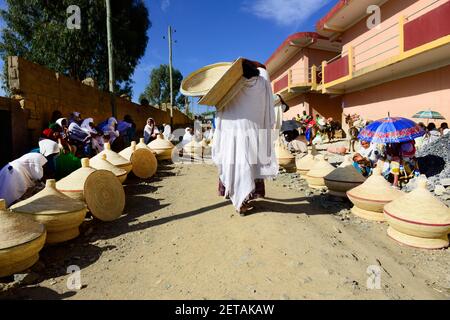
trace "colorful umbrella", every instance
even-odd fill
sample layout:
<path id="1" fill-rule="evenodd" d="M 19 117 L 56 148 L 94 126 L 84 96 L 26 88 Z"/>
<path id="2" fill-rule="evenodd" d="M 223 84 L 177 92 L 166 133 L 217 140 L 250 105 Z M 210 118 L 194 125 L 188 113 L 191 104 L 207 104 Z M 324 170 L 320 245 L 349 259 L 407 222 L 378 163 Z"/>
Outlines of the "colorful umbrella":
<path id="1" fill-rule="evenodd" d="M 421 111 L 414 115 L 413 118 L 419 119 L 438 120 L 445 120 L 445 119 L 440 113 L 435 111 L 428 110 L 426 111 Z"/>
<path id="2" fill-rule="evenodd" d="M 422 136 L 425 135 L 425 131 L 415 123 L 415 122 L 405 118 L 395 117 L 389 117 L 374 122 L 362 130 L 358 137 L 361 140 L 379 144 L 396 143 L 400 143 L 410 141 Z"/>

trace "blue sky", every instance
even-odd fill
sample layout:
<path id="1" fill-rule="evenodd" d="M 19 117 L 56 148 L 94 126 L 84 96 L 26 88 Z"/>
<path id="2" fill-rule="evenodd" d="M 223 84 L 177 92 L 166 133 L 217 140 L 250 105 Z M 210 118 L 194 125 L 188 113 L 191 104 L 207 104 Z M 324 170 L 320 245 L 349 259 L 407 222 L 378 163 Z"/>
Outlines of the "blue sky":
<path id="1" fill-rule="evenodd" d="M 281 43 L 292 33 L 303 31 L 314 31 L 315 23 L 335 4 L 336 0 L 145 0 L 153 26 L 148 32 L 150 38 L 146 52 L 134 74 L 133 100 L 137 100 L 149 81 L 149 76 L 152 69 L 160 65 L 168 62 L 168 42 L 163 37 L 167 35 L 167 27 L 171 24 L 176 31 L 174 38 L 177 42 L 174 46 L 174 67 L 180 70 L 184 76 L 208 64 L 224 61 L 231 61 L 240 56 L 260 61 L 265 62 Z M 195 111 L 204 111 L 204 108 L 196 106 Z M 4 7 L 4 0 L 0 0 L 0 6 Z"/>

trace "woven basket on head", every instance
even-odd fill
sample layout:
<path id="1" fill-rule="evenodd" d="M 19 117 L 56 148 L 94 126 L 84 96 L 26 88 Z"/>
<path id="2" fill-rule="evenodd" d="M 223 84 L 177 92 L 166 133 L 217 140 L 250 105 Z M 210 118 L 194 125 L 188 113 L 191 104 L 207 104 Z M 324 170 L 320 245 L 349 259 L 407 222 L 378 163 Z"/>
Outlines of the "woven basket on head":
<path id="1" fill-rule="evenodd" d="M 166 140 L 162 134 L 160 134 L 157 139 L 151 142 L 151 143 L 147 146 L 156 153 L 156 157 L 158 161 L 169 160 L 171 160 L 172 152 L 174 148 L 174 146 L 170 141 Z"/>
<path id="2" fill-rule="evenodd" d="M 222 102 L 227 95 L 228 94 L 233 91 L 232 88 L 239 84 L 240 81 L 243 77 L 243 59 L 239 57 L 232 65 L 204 96 L 198 102 L 200 105 L 217 106 L 219 110 L 222 107 L 226 106 L 226 104 Z"/>
<path id="3" fill-rule="evenodd" d="M 127 178 L 128 174 L 126 170 L 115 166 L 110 162 L 107 160 L 107 156 L 108 155 L 104 154 L 99 158 L 93 158 L 90 163 L 92 167 L 98 170 L 106 170 L 112 172 L 119 180 L 122 184 L 124 183 Z"/>
<path id="4" fill-rule="evenodd" d="M 92 174 L 86 179 L 84 187 L 84 193 L 87 205 L 93 216 L 102 221 L 108 222 L 116 220 L 122 215 L 125 207 L 125 192 L 123 186 L 112 172 L 104 170 L 98 170 Z"/>
<path id="5" fill-rule="evenodd" d="M 100 153 L 93 158 L 93 160 L 98 159 L 102 157 L 102 155 L 106 154 L 108 161 L 114 165 L 115 166 L 122 169 L 126 170 L 128 175 L 132 170 L 132 165 L 130 161 L 117 153 L 111 150 L 111 146 L 109 143 L 105 143 L 104 148 L 106 149 Z"/>
<path id="6" fill-rule="evenodd" d="M 296 163 L 297 171 L 301 176 L 305 176 L 311 169 L 315 164 L 316 162 L 315 156 L 318 154 L 315 146 L 312 146 L 312 148 L 308 150 L 308 154 L 305 157 L 301 158 L 297 158 Z"/>
<path id="7" fill-rule="evenodd" d="M 47 180 L 45 189 L 28 199 L 16 204 L 9 209 L 17 214 L 32 218 L 37 221 L 45 225 L 47 232 L 46 244 L 55 244 L 71 240 L 79 236 L 79 227 L 84 221 L 87 211 L 86 205 L 81 201 L 70 198 L 57 190 L 55 180 Z"/>
<path id="8" fill-rule="evenodd" d="M 34 265 L 39 259 L 39 253 L 45 243 L 46 235 L 45 226 L 30 218 L 19 215 L 6 211 L 6 201 L 0 199 L 0 278 L 9 276 L 23 271 Z"/>
<path id="9" fill-rule="evenodd" d="M 388 230 L 388 235 L 398 242 L 415 248 L 432 249 L 441 249 L 449 246 L 450 220 L 450 209 L 427 190 L 427 178 L 421 178 L 418 182 L 418 187 L 414 191 L 399 198 L 388 204 L 384 208 L 384 214 L 386 219 L 390 226 Z"/>
<path id="10" fill-rule="evenodd" d="M 393 201 L 401 197 L 404 193 L 392 187 L 381 174 L 380 169 L 375 169 L 371 177 L 370 177 L 361 185 L 347 192 L 347 196 L 354 205 L 352 209 L 352 213 L 361 218 L 368 220 L 381 222 L 385 221 L 383 210 L 384 206 Z"/>
<path id="11" fill-rule="evenodd" d="M 321 155 L 317 155 L 316 158 L 316 162 L 308 172 L 305 177 L 307 181 L 310 188 L 317 189 L 323 189 L 326 187 L 324 178 L 336 169 Z"/>
<path id="12" fill-rule="evenodd" d="M 352 163 L 345 166 L 341 166 L 336 169 L 324 178 L 325 182 L 330 194 L 336 196 L 346 198 L 347 196 L 346 192 L 360 185 L 366 181 L 366 178 L 356 170 Z"/>
<path id="13" fill-rule="evenodd" d="M 223 76 L 230 68 L 233 63 L 225 62 L 223 63 L 219 63 L 206 66 L 194 72 L 185 78 L 182 82 L 180 91 L 184 96 L 188 96 L 199 97 L 206 95 L 213 87 Z"/>
<path id="14" fill-rule="evenodd" d="M 84 196 L 84 184 L 86 180 L 92 173 L 97 170 L 90 166 L 90 161 L 87 157 L 81 160 L 82 167 L 63 179 L 57 182 L 56 185 L 57 190 L 74 199 L 82 201 L 85 201 Z"/>

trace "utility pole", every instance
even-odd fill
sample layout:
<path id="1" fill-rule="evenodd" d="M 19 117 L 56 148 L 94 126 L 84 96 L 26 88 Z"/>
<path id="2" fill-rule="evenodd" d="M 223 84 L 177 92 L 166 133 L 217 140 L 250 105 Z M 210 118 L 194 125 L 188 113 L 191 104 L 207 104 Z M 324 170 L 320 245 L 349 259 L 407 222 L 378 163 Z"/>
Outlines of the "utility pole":
<path id="1" fill-rule="evenodd" d="M 112 17 L 110 0 L 106 0 L 107 18 L 107 33 L 108 53 L 108 57 L 109 79 L 109 87 L 111 103 L 112 115 L 114 117 L 116 117 L 116 110 L 114 93 L 115 89 L 115 85 L 114 62 L 114 58 L 113 54 L 114 49 L 112 35 L 112 26 L 111 19 Z"/>
<path id="2" fill-rule="evenodd" d="M 172 128 L 173 126 L 173 105 L 174 101 L 173 92 L 173 70 L 172 66 L 173 54 L 172 48 L 173 44 L 172 39 L 172 28 L 170 25 L 168 28 L 169 54 L 169 65 L 170 85 L 170 118 Z"/>

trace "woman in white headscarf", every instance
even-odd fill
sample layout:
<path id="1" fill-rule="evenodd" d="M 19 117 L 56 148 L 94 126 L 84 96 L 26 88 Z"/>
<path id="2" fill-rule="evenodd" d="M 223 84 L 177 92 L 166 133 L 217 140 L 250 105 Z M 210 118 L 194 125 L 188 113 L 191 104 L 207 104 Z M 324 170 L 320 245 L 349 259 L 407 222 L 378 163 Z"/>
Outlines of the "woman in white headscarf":
<path id="1" fill-rule="evenodd" d="M 156 123 L 154 119 L 153 118 L 149 118 L 147 121 L 147 123 L 144 129 L 144 139 L 146 144 L 148 144 L 157 138 L 158 134 L 160 133 L 156 125 Z"/>
<path id="2" fill-rule="evenodd" d="M 104 150 L 103 141 L 102 137 L 99 134 L 95 127 L 93 118 L 88 118 L 83 121 L 83 122 L 81 126 L 82 129 L 91 136 L 91 138 L 92 148 L 98 153 L 102 152 Z"/>
<path id="3" fill-rule="evenodd" d="M 163 127 L 164 127 L 164 131 L 163 134 L 165 139 L 169 141 L 171 141 L 173 139 L 171 126 L 167 124 L 164 124 Z"/>
<path id="4" fill-rule="evenodd" d="M 120 136 L 120 132 L 117 130 L 118 122 L 115 117 L 110 117 L 112 118 L 109 118 L 108 122 L 102 129 L 104 133 L 105 136 L 109 136 L 109 143 L 112 145 L 116 139 Z"/>
<path id="5" fill-rule="evenodd" d="M 0 199 L 5 199 L 7 206 L 11 205 L 22 197 L 27 191 L 29 189 L 36 185 L 36 182 L 42 179 L 44 175 L 44 166 L 47 162 L 47 160 L 41 153 L 29 153 L 14 161 L 6 165 L 0 172 Z"/>
<path id="6" fill-rule="evenodd" d="M 275 118 L 273 94 L 270 82 L 261 75 L 265 72 L 260 64 L 245 60 L 243 64 L 244 72 L 244 79 L 242 89 L 232 98 L 228 104 L 217 113 L 216 129 L 213 140 L 212 157 L 219 170 L 220 179 L 219 188 L 220 195 L 230 198 L 237 211 L 243 215 L 251 209 L 250 201 L 256 198 L 265 196 L 264 179 L 275 177 L 278 173 L 278 165 L 273 147 L 276 135 L 272 133 L 275 123 Z"/>

